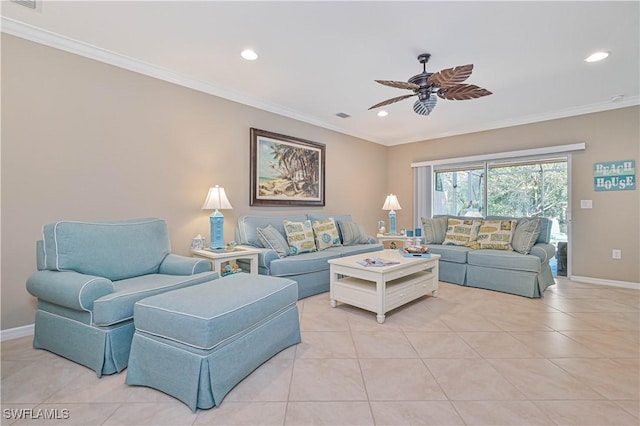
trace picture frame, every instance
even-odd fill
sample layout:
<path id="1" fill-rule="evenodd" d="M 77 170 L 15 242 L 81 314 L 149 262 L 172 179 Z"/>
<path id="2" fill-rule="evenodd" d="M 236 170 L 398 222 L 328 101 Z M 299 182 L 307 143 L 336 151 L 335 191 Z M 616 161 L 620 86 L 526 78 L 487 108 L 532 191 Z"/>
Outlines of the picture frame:
<path id="1" fill-rule="evenodd" d="M 250 206 L 325 206 L 325 145 L 295 137 L 289 136 L 254 128 L 250 128 Z"/>

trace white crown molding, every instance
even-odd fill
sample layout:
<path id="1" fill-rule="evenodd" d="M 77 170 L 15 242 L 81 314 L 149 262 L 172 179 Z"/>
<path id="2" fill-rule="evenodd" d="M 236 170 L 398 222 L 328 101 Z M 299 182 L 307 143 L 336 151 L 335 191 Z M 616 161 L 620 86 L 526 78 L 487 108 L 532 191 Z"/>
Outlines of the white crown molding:
<path id="1" fill-rule="evenodd" d="M 370 135 L 358 135 L 336 126 L 299 113 L 281 106 L 267 103 L 202 81 L 123 55 L 55 33 L 6 17 L 1 17 L 0 26 L 2 32 L 14 36 L 101 62 L 188 88 L 293 119 L 310 124 L 377 143 L 382 143 Z"/>
<path id="2" fill-rule="evenodd" d="M 402 144 L 420 142 L 426 140 L 455 136 L 465 134 L 529 124 L 582 115 L 587 114 L 600 112 L 622 108 L 640 105 L 640 97 L 635 96 L 616 102 L 610 101 L 571 108 L 539 114 L 487 123 L 480 126 L 460 127 L 453 131 L 430 135 L 428 139 L 421 139 L 409 140 L 402 142 L 388 142 L 384 144 L 390 146 Z"/>
<path id="3" fill-rule="evenodd" d="M 640 105 L 639 96 L 630 97 L 618 102 L 605 102 L 523 117 L 492 122 L 477 126 L 459 127 L 454 131 L 446 132 L 400 141 L 383 140 L 373 135 L 360 134 L 297 112 L 281 106 L 267 103 L 175 72 L 86 43 L 9 18 L 2 16 L 0 23 L 1 31 L 5 33 L 121 68 L 232 101 L 303 122 L 386 146 L 391 146 L 503 128 L 604 111 L 632 106 Z"/>

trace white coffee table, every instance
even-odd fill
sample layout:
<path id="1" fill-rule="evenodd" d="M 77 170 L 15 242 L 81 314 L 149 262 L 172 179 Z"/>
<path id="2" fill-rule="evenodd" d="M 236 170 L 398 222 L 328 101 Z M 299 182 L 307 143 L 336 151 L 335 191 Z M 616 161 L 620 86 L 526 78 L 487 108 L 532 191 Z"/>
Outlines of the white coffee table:
<path id="1" fill-rule="evenodd" d="M 222 273 L 222 265 L 231 261 L 236 261 L 240 259 L 247 260 L 249 261 L 250 269 L 249 273 L 258 274 L 258 258 L 259 250 L 241 247 L 235 247 L 234 250 L 228 251 L 214 251 L 207 249 L 192 249 L 191 254 L 195 257 L 205 258 L 210 260 L 212 264 L 213 270 Z"/>
<path id="2" fill-rule="evenodd" d="M 440 255 L 432 254 L 428 257 L 405 257 L 397 250 L 384 250 L 329 260 L 330 268 L 330 299 L 332 307 L 336 307 L 338 302 L 349 304 L 376 313 L 378 323 L 384 323 L 386 313 L 413 300 L 431 293 L 436 298 L 438 291 L 439 263 Z M 397 261 L 398 264 L 379 267 L 361 265 L 356 262 L 373 257 Z"/>

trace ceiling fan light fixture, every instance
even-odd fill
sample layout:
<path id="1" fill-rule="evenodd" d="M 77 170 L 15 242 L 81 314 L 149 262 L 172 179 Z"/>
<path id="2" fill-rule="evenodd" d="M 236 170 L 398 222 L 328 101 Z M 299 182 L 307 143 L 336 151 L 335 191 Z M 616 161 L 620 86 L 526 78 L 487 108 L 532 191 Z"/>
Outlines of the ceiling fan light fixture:
<path id="1" fill-rule="evenodd" d="M 606 59 L 609 55 L 610 53 L 606 51 L 598 51 L 585 58 L 585 61 L 590 63 L 595 62 L 597 62 Z"/>
<path id="2" fill-rule="evenodd" d="M 414 104 L 413 108 L 415 113 L 422 115 L 428 116 L 432 111 L 436 105 L 437 99 L 435 93 L 432 93 L 427 101 L 417 100 Z"/>

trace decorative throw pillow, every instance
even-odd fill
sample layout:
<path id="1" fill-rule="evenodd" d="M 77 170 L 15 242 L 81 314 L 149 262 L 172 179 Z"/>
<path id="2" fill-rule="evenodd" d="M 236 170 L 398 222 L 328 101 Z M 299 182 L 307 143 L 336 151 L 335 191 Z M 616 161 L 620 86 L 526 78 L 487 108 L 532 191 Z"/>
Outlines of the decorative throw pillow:
<path id="1" fill-rule="evenodd" d="M 477 237 L 479 228 L 481 224 L 481 220 L 472 220 L 474 219 L 465 220 L 452 218 L 448 218 L 447 223 L 447 230 L 442 245 L 452 245 L 465 246 L 473 248 L 477 248 Z"/>
<path id="2" fill-rule="evenodd" d="M 448 218 L 446 215 L 432 218 L 427 218 L 425 217 L 421 218 L 423 226 L 424 232 L 425 244 L 442 244 L 444 240 L 447 230 Z"/>
<path id="3" fill-rule="evenodd" d="M 514 250 L 522 254 L 528 254 L 540 235 L 541 229 L 541 222 L 540 218 L 522 218 L 518 223 L 514 232 L 511 244 Z"/>
<path id="4" fill-rule="evenodd" d="M 347 246 L 361 244 L 369 244 L 370 242 L 369 238 L 366 233 L 362 225 L 353 222 L 347 221 L 338 221 L 338 226 L 342 234 L 343 240 L 343 245 Z"/>
<path id="5" fill-rule="evenodd" d="M 325 218 L 327 219 L 316 220 L 312 222 L 312 226 L 315 237 L 316 246 L 318 250 L 323 250 L 333 246 L 342 246 L 341 241 L 335 222 L 333 218 Z"/>
<path id="6" fill-rule="evenodd" d="M 315 244 L 313 231 L 310 220 L 306 220 L 301 222 L 295 222 L 284 220 L 284 227 L 290 249 L 290 254 L 293 255 L 300 254 L 306 252 L 313 252 L 317 250 Z"/>
<path id="7" fill-rule="evenodd" d="M 273 226 L 270 223 L 267 227 L 263 228 L 257 228 L 257 235 L 263 246 L 270 249 L 275 250 L 280 258 L 288 256 L 290 252 L 290 248 L 287 242 L 280 232 Z"/>
<path id="8" fill-rule="evenodd" d="M 513 250 L 511 243 L 514 232 L 517 224 L 517 220 L 487 220 L 482 222 L 478 233 L 477 240 L 480 249 Z"/>

